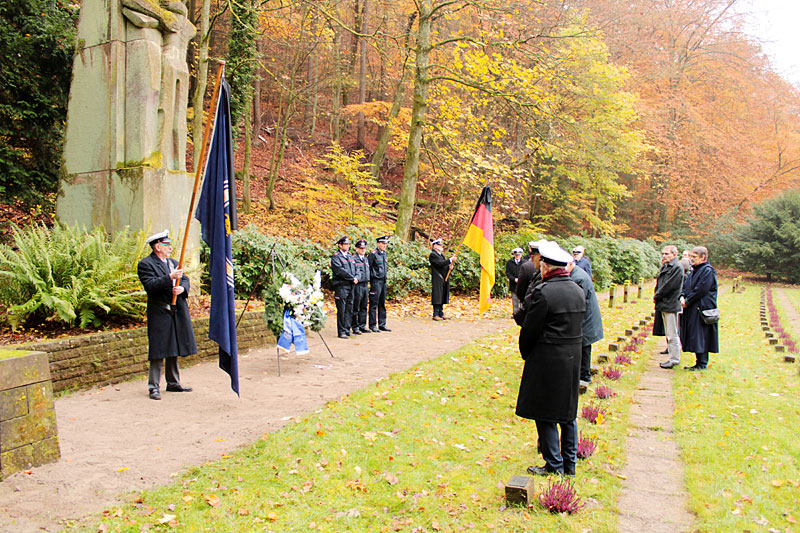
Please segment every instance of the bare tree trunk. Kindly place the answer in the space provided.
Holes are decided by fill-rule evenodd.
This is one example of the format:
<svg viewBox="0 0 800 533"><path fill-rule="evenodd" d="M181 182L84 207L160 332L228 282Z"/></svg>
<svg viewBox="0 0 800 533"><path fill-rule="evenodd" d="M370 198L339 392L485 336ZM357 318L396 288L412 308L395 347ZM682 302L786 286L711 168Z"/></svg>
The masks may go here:
<svg viewBox="0 0 800 533"><path fill-rule="evenodd" d="M252 143L254 147L260 146L261 142L259 137L262 129L262 113L261 108L262 98L261 100L262 88L261 63L263 56L263 42L258 38L256 46L257 50L258 66L255 72L253 95L252 118L253 125L252 130Z"/></svg>
<svg viewBox="0 0 800 533"><path fill-rule="evenodd" d="M408 145L406 155L404 174L402 182L395 233L404 240L408 240L415 202L416 190L418 179L422 135L423 133L428 92L430 82L428 75L429 56L431 50L432 0L420 0L418 4L419 14L419 22L416 46L416 64L414 80L414 92Z"/></svg>
<svg viewBox="0 0 800 533"><path fill-rule="evenodd" d="M366 102L367 76L367 44L366 40L362 36L359 40L360 46L359 71L359 98L358 103L362 105ZM365 148L365 116L363 112L359 112L357 118L357 141L360 148ZM368 5L368 0L364 0L361 11L361 23L359 31L362 35L366 34L367 29Z"/></svg>
<svg viewBox="0 0 800 533"><path fill-rule="evenodd" d="M341 115L340 106L342 98L342 79L340 50L341 46L341 37L339 32L333 27L334 37L333 47L334 61L334 89L332 101L331 137L334 142L339 142L341 130L340 129Z"/></svg>
<svg viewBox="0 0 800 533"><path fill-rule="evenodd" d="M245 125L244 137L245 145L243 160L242 176L243 184L243 212L249 214L252 212L251 203L250 180L250 171L252 155L253 117L253 113L245 113L244 119ZM250 102L247 102L244 107L246 111L250 106Z"/></svg>
<svg viewBox="0 0 800 533"><path fill-rule="evenodd" d="M316 55L311 53L308 58L307 71L307 81L310 97L307 101L306 108L306 118L304 122L310 122L308 133L313 136L315 132L317 116L318 102L318 93L317 89L318 81L318 76Z"/></svg>
<svg viewBox="0 0 800 533"><path fill-rule="evenodd" d="M194 167L202 163L197 160L201 151L201 145L203 136L204 98L207 86L208 61L210 13L210 0L202 0L200 20L200 25L198 33L198 53L197 80L193 97L193 111L192 134Z"/></svg>
<svg viewBox="0 0 800 533"><path fill-rule="evenodd" d="M273 210L275 207L273 191L277 181L279 168L285 153L288 125L292 115L289 109L283 114L280 126L276 128L276 141L279 142L279 148L270 174L266 193L269 200L269 209Z"/></svg>
<svg viewBox="0 0 800 533"><path fill-rule="evenodd" d="M392 132L390 124L393 119L397 117L401 108L404 95L404 84L405 78L404 74L405 70L401 71L401 77L396 87L392 106L387 119L387 124L381 128L380 134L375 152L374 152L371 163L370 172L373 177L378 177L382 166L391 136Z"/></svg>
<svg viewBox="0 0 800 533"><path fill-rule="evenodd" d="M283 110L284 90L283 85L281 85L281 90L278 103L278 115L275 126L274 137L274 141L272 149L271 161L268 178L268 186L266 192L268 203L268 209L273 210L275 206L273 195L274 185L277 175L279 160L278 162L279 152L283 150L278 145L283 143L280 131L283 118L282 115Z"/></svg>

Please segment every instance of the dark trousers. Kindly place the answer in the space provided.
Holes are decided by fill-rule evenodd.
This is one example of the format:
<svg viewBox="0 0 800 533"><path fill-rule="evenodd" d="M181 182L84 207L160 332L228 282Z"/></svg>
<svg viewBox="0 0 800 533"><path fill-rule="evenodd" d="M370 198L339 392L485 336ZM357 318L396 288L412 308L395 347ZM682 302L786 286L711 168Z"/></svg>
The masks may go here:
<svg viewBox="0 0 800 533"><path fill-rule="evenodd" d="M167 386L176 386L180 385L179 369L177 361L178 357L166 357L168 358L150 360L150 364L148 384L149 391L159 390L160 379L163 363L166 359L165 374Z"/></svg>
<svg viewBox="0 0 800 533"><path fill-rule="evenodd" d="M369 293L369 289L366 283L359 283L353 287L353 310L351 326L354 331L358 329L366 329L367 325L367 314Z"/></svg>
<svg viewBox="0 0 800 533"><path fill-rule="evenodd" d="M371 285L369 293L369 325L370 329L374 329L379 326L386 327L386 309L385 305L386 297L386 280L371 280Z"/></svg>
<svg viewBox="0 0 800 533"><path fill-rule="evenodd" d="M433 304L433 317L443 317L443 305L441 305Z"/></svg>
<svg viewBox="0 0 800 533"><path fill-rule="evenodd" d="M353 299L353 291L354 287L350 285L339 286L334 288L334 295L337 312L337 325L338 335L348 335L351 326Z"/></svg>
<svg viewBox="0 0 800 533"><path fill-rule="evenodd" d="M577 460L577 421L574 419L567 423L546 422L537 420L535 421L539 438L540 450L546 463L546 469L551 472L564 473L574 473ZM559 440L558 425L561 430L561 436Z"/></svg>
<svg viewBox="0 0 800 533"><path fill-rule="evenodd" d="M708 364L709 360L709 352L705 352L701 353L696 353L696 367L702 368L706 368Z"/></svg>
<svg viewBox="0 0 800 533"><path fill-rule="evenodd" d="M581 361L580 372L580 380L588 382L591 382L591 352L592 348L591 344L582 347Z"/></svg>

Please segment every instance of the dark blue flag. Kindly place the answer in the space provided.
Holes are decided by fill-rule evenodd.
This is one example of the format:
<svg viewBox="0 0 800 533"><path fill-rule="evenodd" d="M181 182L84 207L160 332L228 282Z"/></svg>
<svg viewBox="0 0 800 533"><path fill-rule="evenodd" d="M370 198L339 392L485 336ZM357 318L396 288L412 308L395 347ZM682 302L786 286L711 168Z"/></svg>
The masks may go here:
<svg viewBox="0 0 800 533"><path fill-rule="evenodd" d="M230 87L223 77L221 84L214 128L207 161L204 181L195 216L201 223L203 241L207 243L210 249L211 296L209 330L209 338L219 344L219 366L230 375L232 389L239 395L236 324L234 290L234 274L232 258L231 231L235 229L236 217L231 120L230 115Z"/></svg>

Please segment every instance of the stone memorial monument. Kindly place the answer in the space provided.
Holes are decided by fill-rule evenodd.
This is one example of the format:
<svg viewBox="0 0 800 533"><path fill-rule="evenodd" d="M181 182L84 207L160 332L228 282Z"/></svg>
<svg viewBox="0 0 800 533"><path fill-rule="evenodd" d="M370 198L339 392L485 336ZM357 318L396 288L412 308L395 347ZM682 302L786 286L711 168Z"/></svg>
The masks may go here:
<svg viewBox="0 0 800 533"><path fill-rule="evenodd" d="M187 108L189 85L189 74L186 57L188 43L196 33L183 2L162 0L82 0L68 110L62 177L56 211L60 222L91 227L103 225L109 233L126 227L136 230L159 231L169 227L175 236L185 229L194 177L186 172ZM191 251L199 242L197 223L193 222L187 247L187 258L197 259Z"/></svg>

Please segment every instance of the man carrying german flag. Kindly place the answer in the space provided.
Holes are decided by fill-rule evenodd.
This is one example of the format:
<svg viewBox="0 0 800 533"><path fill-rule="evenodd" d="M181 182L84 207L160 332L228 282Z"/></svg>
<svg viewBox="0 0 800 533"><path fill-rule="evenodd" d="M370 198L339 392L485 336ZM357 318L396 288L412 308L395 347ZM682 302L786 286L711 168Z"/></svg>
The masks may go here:
<svg viewBox="0 0 800 533"><path fill-rule="evenodd" d="M491 303L490 294L495 281L495 265L493 239L492 202L492 196L490 186L485 186L479 198L463 243L480 255L481 271L479 305L479 315L490 308ZM449 271L443 281L447 282L456 257L452 257L449 263ZM436 302L434 302L434 317L437 313Z"/></svg>

